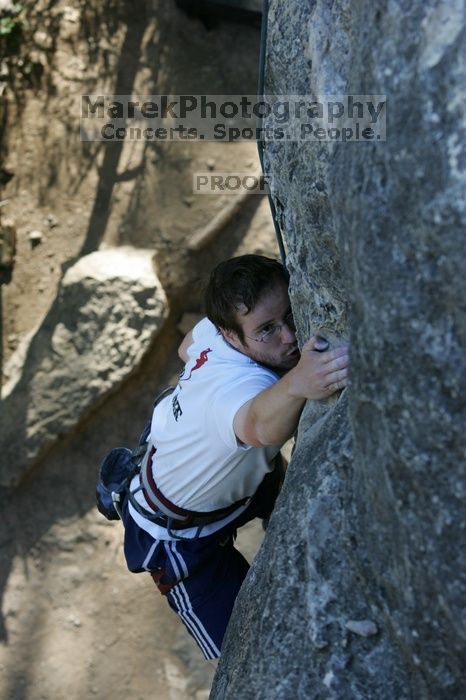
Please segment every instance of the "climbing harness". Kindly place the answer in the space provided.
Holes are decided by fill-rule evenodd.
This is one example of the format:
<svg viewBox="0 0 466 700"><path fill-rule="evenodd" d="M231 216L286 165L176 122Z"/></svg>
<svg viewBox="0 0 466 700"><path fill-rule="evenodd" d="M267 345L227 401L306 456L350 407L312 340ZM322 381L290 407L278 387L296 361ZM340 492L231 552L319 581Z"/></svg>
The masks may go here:
<svg viewBox="0 0 466 700"><path fill-rule="evenodd" d="M156 452L156 448L149 444L142 459L139 472L140 486L134 491L128 491L128 496L132 505L140 514L156 523L166 527L169 535L178 539L184 539L178 535L174 534L172 530L182 530L188 528L197 527L197 531L194 537L198 537L203 527L224 518L251 500L248 496L226 507L206 512L189 510L178 506L171 502L160 490L156 484L153 473L153 458ZM147 503L155 513L155 516L142 507L135 498L135 493L141 490Z"/></svg>
<svg viewBox="0 0 466 700"><path fill-rule="evenodd" d="M268 0L263 0L260 52L259 67L259 75L257 95L260 102L264 97L265 67L267 42L268 6ZM286 255L281 228L279 224L276 208L271 194L269 184L265 182L266 189L277 241L283 266L287 273ZM258 128L261 135L257 143L259 158L263 174L265 175L264 158L264 141L262 137L262 126L263 118L262 115L258 117Z"/></svg>
<svg viewBox="0 0 466 700"><path fill-rule="evenodd" d="M136 511L146 519L166 528L169 535L175 539L186 539L173 531L196 527L194 538L198 538L203 527L224 518L250 501L250 497L242 499L224 508L206 512L187 510L176 505L166 498L156 485L152 471L152 461L157 449L149 443L141 446L132 451L127 448L114 448L105 458L100 467L97 488L97 505L100 512L109 520L122 519L122 509L126 497ZM135 496L140 490L143 494L146 502L153 512L143 507ZM135 475L139 475L139 486L131 490L131 483Z"/></svg>
<svg viewBox="0 0 466 700"><path fill-rule="evenodd" d="M146 442L148 433L147 426L141 437L140 444L133 450L122 447L112 449L106 456L100 466L96 492L98 510L109 520L122 519L122 510L125 499L129 501L135 510L144 518L166 528L169 536L175 539L186 539L175 531L196 527L197 529L193 539L198 538L204 526L222 519L250 501L250 497L244 498L226 507L206 512L187 510L172 503L157 487L153 473L153 458L157 450L151 443ZM173 391L175 387L169 387L156 398L153 408L166 396ZM147 504L153 512L141 505L135 495L141 491ZM139 487L131 489L132 480L137 474L139 478Z"/></svg>

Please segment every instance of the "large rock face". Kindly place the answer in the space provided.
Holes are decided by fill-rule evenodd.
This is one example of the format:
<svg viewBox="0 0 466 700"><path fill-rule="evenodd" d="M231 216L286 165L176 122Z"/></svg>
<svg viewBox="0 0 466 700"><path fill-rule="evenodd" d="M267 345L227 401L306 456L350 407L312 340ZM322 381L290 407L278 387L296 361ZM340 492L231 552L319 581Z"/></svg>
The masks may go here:
<svg viewBox="0 0 466 700"><path fill-rule="evenodd" d="M301 422L297 447L263 546L239 595L210 698L250 700L331 698L335 700L452 700L465 694L465 541L464 532L466 384L466 265L464 254L466 160L465 155L466 16L464 2L437 3L432 0L389 3L273 0L270 11L267 92L278 94L388 94L387 142L350 144L268 144L267 151L275 196L288 244L292 296L302 338L325 326L333 343L349 337L352 357L350 386L337 401L307 406Z"/></svg>
<svg viewBox="0 0 466 700"><path fill-rule="evenodd" d="M134 370L158 333L168 313L165 295L153 267L153 251L123 247L95 252L82 258L64 274L57 300L36 332L30 335L12 358L10 365L11 377L3 392L0 449L2 455L0 485L5 486L16 484L46 449L59 437L70 432L105 397L117 388Z"/></svg>

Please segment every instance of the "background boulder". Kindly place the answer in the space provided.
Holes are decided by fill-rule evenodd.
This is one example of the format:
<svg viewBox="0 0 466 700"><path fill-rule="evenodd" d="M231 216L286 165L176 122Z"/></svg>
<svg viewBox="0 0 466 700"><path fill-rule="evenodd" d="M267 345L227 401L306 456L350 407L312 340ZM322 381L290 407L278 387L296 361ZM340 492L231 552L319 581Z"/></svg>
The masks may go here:
<svg viewBox="0 0 466 700"><path fill-rule="evenodd" d="M3 389L1 445L2 458L1 485L6 486L17 483L38 456L61 435L66 434L107 395L121 384L138 365L159 331L168 313L165 295L153 267L153 251L123 247L99 251L83 257L65 273L57 299L39 328L21 345L11 359L10 380Z"/></svg>

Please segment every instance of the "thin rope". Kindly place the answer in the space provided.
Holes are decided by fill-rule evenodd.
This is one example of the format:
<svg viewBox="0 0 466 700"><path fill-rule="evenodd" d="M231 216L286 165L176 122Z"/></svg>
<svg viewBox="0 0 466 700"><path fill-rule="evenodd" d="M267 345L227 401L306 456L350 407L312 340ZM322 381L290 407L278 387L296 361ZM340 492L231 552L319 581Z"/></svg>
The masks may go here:
<svg viewBox="0 0 466 700"><path fill-rule="evenodd" d="M266 55L267 41L268 9L268 0L263 1L260 50L259 67L258 94L258 100L262 99L264 95L264 82ZM276 238L283 266L287 271L286 262L286 255L281 228L278 221L276 208L272 197L268 183L265 184L275 230ZM265 175L264 160L264 145L263 138L259 138L257 143L259 158L263 174ZM258 119L258 128L262 129L263 119L261 115Z"/></svg>

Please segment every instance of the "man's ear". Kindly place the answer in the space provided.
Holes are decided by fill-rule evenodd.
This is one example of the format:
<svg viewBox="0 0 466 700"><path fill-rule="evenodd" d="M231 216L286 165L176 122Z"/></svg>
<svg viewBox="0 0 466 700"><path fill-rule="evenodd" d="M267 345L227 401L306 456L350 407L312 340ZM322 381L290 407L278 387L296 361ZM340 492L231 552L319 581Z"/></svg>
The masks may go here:
<svg viewBox="0 0 466 700"><path fill-rule="evenodd" d="M236 332L228 329L220 328L222 335L226 341L236 349L239 350L241 349L242 345L240 341Z"/></svg>

